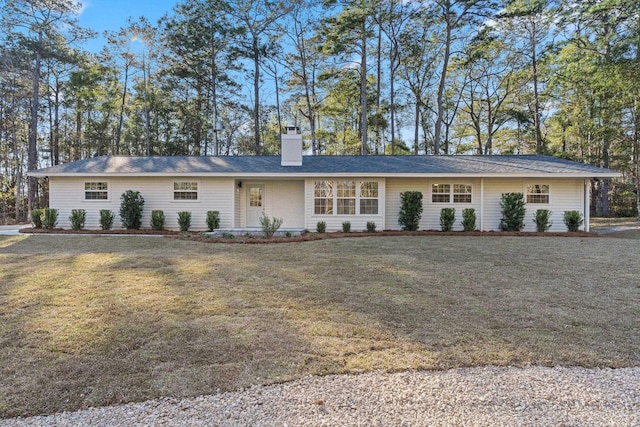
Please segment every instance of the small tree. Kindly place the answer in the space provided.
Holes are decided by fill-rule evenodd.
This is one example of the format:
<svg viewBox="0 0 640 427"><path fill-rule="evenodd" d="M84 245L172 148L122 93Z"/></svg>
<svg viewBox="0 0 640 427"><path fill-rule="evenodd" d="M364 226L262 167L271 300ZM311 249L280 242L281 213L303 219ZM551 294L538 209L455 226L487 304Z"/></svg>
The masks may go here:
<svg viewBox="0 0 640 427"><path fill-rule="evenodd" d="M455 208L442 208L440 216L440 222L441 230L447 232L452 231L455 220Z"/></svg>
<svg viewBox="0 0 640 427"><path fill-rule="evenodd" d="M142 222L142 215L144 204L144 199L138 191L128 190L121 195L120 215L123 227L127 229L140 229Z"/></svg>
<svg viewBox="0 0 640 427"><path fill-rule="evenodd" d="M372 233L376 232L376 223L373 221L368 221L366 224L366 226L367 232Z"/></svg>
<svg viewBox="0 0 640 427"><path fill-rule="evenodd" d="M351 222L349 221L346 221L342 222L342 231L345 233L349 233L351 229Z"/></svg>
<svg viewBox="0 0 640 427"><path fill-rule="evenodd" d="M69 218L71 225L72 230L80 230L84 228L86 220L86 211L83 209L72 209L71 214Z"/></svg>
<svg viewBox="0 0 640 427"><path fill-rule="evenodd" d="M32 210L31 214L31 218L34 228L38 228L36 229L42 228L42 217L44 213L44 209L37 208Z"/></svg>
<svg viewBox="0 0 640 427"><path fill-rule="evenodd" d="M546 209L537 209L533 216L533 221L536 226L537 232L545 232L549 230L552 225L552 221L549 221L553 211Z"/></svg>
<svg viewBox="0 0 640 427"><path fill-rule="evenodd" d="M524 220L526 212L523 193L513 192L511 193L503 193L501 199L500 205L502 210L502 217L500 225L500 229L504 231L520 231L525 227Z"/></svg>
<svg viewBox="0 0 640 427"><path fill-rule="evenodd" d="M177 212L178 217L178 221L179 227L181 232L185 232L188 231L191 225L191 212L187 211L179 211L181 212Z"/></svg>
<svg viewBox="0 0 640 427"><path fill-rule="evenodd" d="M102 209L104 210L100 210L100 221L101 229L104 230L109 230L112 228L114 219L114 215L112 211L107 209Z"/></svg>
<svg viewBox="0 0 640 427"><path fill-rule="evenodd" d="M563 220L569 232L578 232L583 223L583 216L579 211L575 210L565 211Z"/></svg>
<svg viewBox="0 0 640 427"><path fill-rule="evenodd" d="M325 233L326 231L326 222L324 221L318 221L317 224L316 229L318 233Z"/></svg>
<svg viewBox="0 0 640 427"><path fill-rule="evenodd" d="M471 231L475 231L476 227L476 218L475 209L471 208L463 209L462 216L463 218L462 222L463 230L467 232Z"/></svg>
<svg viewBox="0 0 640 427"><path fill-rule="evenodd" d="M165 216L163 211L161 210L152 210L151 215L151 220L150 224L153 229L156 230L162 230L164 229L165 221Z"/></svg>
<svg viewBox="0 0 640 427"><path fill-rule="evenodd" d="M403 230L411 231L415 231L418 229L421 216L423 209L422 203L423 195L420 191L408 191L401 193L401 209L400 209L398 221Z"/></svg>
<svg viewBox="0 0 640 427"><path fill-rule="evenodd" d="M275 233L281 226L283 222L283 218L270 218L265 215L260 216L260 221L264 237L268 238L272 237Z"/></svg>
<svg viewBox="0 0 640 427"><path fill-rule="evenodd" d="M58 210L51 208L44 208L42 216L42 227L46 229L53 229L56 227L58 218Z"/></svg>

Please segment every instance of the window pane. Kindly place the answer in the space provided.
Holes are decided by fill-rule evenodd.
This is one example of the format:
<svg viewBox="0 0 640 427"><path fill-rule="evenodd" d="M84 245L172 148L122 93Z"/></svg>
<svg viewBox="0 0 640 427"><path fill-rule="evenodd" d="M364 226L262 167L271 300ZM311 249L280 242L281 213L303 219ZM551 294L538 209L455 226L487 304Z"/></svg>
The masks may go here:
<svg viewBox="0 0 640 427"><path fill-rule="evenodd" d="M360 202L360 214L365 215L377 215L378 213L378 199L361 199Z"/></svg>
<svg viewBox="0 0 640 427"><path fill-rule="evenodd" d="M360 196L362 197L371 198L375 197L376 199L378 196L378 182L362 182L360 188Z"/></svg>
<svg viewBox="0 0 640 427"><path fill-rule="evenodd" d="M108 200L108 184L105 182L85 182L85 200Z"/></svg>
<svg viewBox="0 0 640 427"><path fill-rule="evenodd" d="M197 191L197 182L174 182L174 190L179 191Z"/></svg>
<svg viewBox="0 0 640 427"><path fill-rule="evenodd" d="M333 197L333 184L329 181L315 181L314 193L314 197L324 198L328 198Z"/></svg>
<svg viewBox="0 0 640 427"><path fill-rule="evenodd" d="M260 187L252 187L251 186L249 195L250 205L252 207L262 207L262 192Z"/></svg>
<svg viewBox="0 0 640 427"><path fill-rule="evenodd" d="M340 215L355 215L355 199L350 199L343 198L345 199L338 199L337 202L337 214Z"/></svg>
<svg viewBox="0 0 640 427"><path fill-rule="evenodd" d="M450 191L451 189L450 184L432 184L432 203L450 203Z"/></svg>
<svg viewBox="0 0 640 427"><path fill-rule="evenodd" d="M197 192L182 192L178 191L180 192L174 192L174 200L197 200Z"/></svg>
<svg viewBox="0 0 640 427"><path fill-rule="evenodd" d="M333 213L333 199L320 198L316 198L314 202L314 213L320 215L326 214L329 215Z"/></svg>
<svg viewBox="0 0 640 427"><path fill-rule="evenodd" d="M454 197L454 203L471 203L472 201L472 199L471 194L454 194L453 199Z"/></svg>
<svg viewBox="0 0 640 427"><path fill-rule="evenodd" d="M355 182L353 181L344 181L338 183L337 193L337 197L351 197L355 198Z"/></svg>
<svg viewBox="0 0 640 427"><path fill-rule="evenodd" d="M472 186L468 184L454 184L453 189L453 199L454 203L472 203Z"/></svg>

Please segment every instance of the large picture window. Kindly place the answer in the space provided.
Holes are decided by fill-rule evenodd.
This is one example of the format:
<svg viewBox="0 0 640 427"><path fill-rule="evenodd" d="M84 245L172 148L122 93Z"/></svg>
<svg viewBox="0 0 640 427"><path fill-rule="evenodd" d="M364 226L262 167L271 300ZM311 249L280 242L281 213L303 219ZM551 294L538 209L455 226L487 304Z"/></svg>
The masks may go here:
<svg viewBox="0 0 640 427"><path fill-rule="evenodd" d="M85 200L108 200L108 182L85 182Z"/></svg>
<svg viewBox="0 0 640 427"><path fill-rule="evenodd" d="M531 184L527 185L526 192L526 203L537 204L548 204L550 191L549 185L543 184Z"/></svg>
<svg viewBox="0 0 640 427"><path fill-rule="evenodd" d="M375 181L358 181L347 180L343 181L314 181L314 214L319 215L377 215L379 211L379 183Z"/></svg>
<svg viewBox="0 0 640 427"><path fill-rule="evenodd" d="M436 184L432 184L432 203L472 203L472 186L469 184L443 184L440 183Z"/></svg>
<svg viewBox="0 0 640 427"><path fill-rule="evenodd" d="M194 201L198 200L198 183L196 182L178 181L180 182L174 182L174 200L179 201Z"/></svg>

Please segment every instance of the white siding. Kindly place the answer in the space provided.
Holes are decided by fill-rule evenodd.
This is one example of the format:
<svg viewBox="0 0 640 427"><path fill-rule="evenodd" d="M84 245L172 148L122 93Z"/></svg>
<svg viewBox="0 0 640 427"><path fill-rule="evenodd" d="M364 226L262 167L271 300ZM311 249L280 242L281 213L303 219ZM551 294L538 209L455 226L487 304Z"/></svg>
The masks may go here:
<svg viewBox="0 0 640 427"><path fill-rule="evenodd" d="M584 214L584 181L580 179L534 179L512 180L485 179L485 230L499 230L501 215L500 201L502 193L513 192L520 192L526 195L526 186L530 184L546 184L550 185L549 194L549 204L526 204L525 227L524 231L536 231L533 220L533 215L537 209L547 209L552 211L552 226L550 231L562 232L567 231L563 221L564 210L576 210Z"/></svg>
<svg viewBox="0 0 640 427"><path fill-rule="evenodd" d="M192 212L191 223L191 230L206 230L206 212L210 210L220 210L221 227L231 227L233 219L233 202L234 180L229 178L156 177L152 178L94 178L50 177L50 207L59 209L58 227L70 228L69 216L72 209L85 209L87 213L86 229L99 229L99 211L107 208L115 213L114 228L121 228L119 213L121 194L128 190L135 190L140 192L145 201L142 223L143 228L150 227L151 210L163 210L165 215L165 228L178 230L177 211L188 211ZM173 185L174 181L197 181L199 192L198 201L173 201ZM84 182L108 182L109 200L84 200Z"/></svg>
<svg viewBox="0 0 640 427"><path fill-rule="evenodd" d="M480 179L408 179L388 178L387 183L386 201L387 205L386 225L390 229L401 229L398 220L401 204L400 193L407 191L420 191L423 195L423 211L418 229L435 230L440 230L440 215L442 208L455 208L456 212L456 218L454 226L454 230L462 230L462 210L468 208L472 208L476 209L477 223L478 228L480 223ZM432 203L431 191L432 189L432 184L470 184L472 187L472 203Z"/></svg>
<svg viewBox="0 0 640 427"><path fill-rule="evenodd" d="M386 228L385 221L385 211L386 207L385 198L385 180L378 178L331 178L319 178L309 179L305 181L306 195L305 202L306 218L306 223L305 228L311 231L316 231L318 221L324 221L327 225L327 231L338 231L342 230L342 223L346 221L351 222L351 231L365 231L367 222L372 221L376 223L377 230L382 230ZM366 181L373 181L378 182L378 215L339 215L335 214L329 215L316 215L314 212L314 191L315 181L323 181L321 180L338 181L350 180L359 182Z"/></svg>

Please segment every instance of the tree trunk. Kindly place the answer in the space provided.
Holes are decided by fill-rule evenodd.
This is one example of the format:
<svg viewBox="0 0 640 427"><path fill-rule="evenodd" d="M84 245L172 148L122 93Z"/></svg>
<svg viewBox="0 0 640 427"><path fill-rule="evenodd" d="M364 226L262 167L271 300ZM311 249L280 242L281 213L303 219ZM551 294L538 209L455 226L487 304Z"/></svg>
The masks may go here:
<svg viewBox="0 0 640 427"><path fill-rule="evenodd" d="M446 80L448 65L451 53L451 39L452 25L449 14L447 12L445 19L446 23L445 40L445 49L438 88L436 103L437 107L437 114L434 135L434 155L440 155L440 145L441 133L444 120L444 92Z"/></svg>
<svg viewBox="0 0 640 427"><path fill-rule="evenodd" d="M260 69L258 41L257 36L253 36L253 48L254 70L254 131L255 135L254 136L255 153L258 157L261 153L260 123L259 110L260 103L259 98Z"/></svg>
<svg viewBox="0 0 640 427"><path fill-rule="evenodd" d="M120 154L120 148L122 128L123 126L124 114L126 103L126 98L128 82L128 76L129 64L128 59L125 59L124 74L123 90L121 99L119 116L118 125L116 131L115 152L116 156Z"/></svg>
<svg viewBox="0 0 640 427"><path fill-rule="evenodd" d="M38 36L38 46L35 52L35 60L32 79L32 91L33 91L31 107L31 114L28 139L28 171L36 170L38 165L37 156L37 141L38 119L39 93L39 88L41 61L41 55L40 50L43 36L41 31ZM34 176L29 176L28 181L28 215L35 207L36 196L37 190L37 180Z"/></svg>
<svg viewBox="0 0 640 427"><path fill-rule="evenodd" d="M360 87L360 102L361 114L360 121L361 151L361 155L366 155L368 150L367 147L368 140L367 125L367 63L366 59L367 55L366 44L366 21L363 19L361 31L361 51L362 55L360 72L361 76Z"/></svg>

